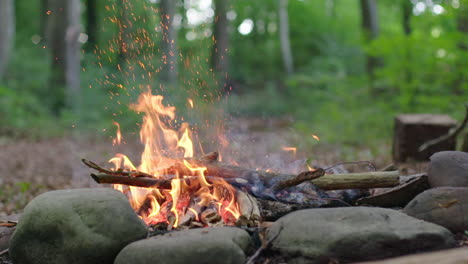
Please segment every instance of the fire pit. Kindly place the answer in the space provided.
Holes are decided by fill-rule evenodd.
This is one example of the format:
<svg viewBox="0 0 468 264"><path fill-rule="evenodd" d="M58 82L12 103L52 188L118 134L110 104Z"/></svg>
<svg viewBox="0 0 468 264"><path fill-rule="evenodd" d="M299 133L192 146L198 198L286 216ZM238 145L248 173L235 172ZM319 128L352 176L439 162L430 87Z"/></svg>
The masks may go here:
<svg viewBox="0 0 468 264"><path fill-rule="evenodd" d="M187 124L177 121L174 107L164 105L162 96L153 94L149 91L140 95L137 103L130 106L133 110L144 114L140 132L140 139L144 146L140 166L135 166L129 157L120 153L108 161L114 164L114 169L105 169L90 161L83 159L85 164L99 173L90 175L98 183L112 183L113 187L126 195L132 207L147 224L157 229L166 229L211 226L258 226L260 218L260 210L257 205L257 199L297 204L303 207L319 207L333 202L345 204L362 196L361 192L344 191L331 193L326 193L323 189L352 189L354 184L364 180L353 175L354 179L343 186L335 186L347 181L343 176L335 176L330 183L325 176L326 172L323 168L310 169L296 175L292 175L247 169L220 162L218 152L212 152L195 158L194 144L191 136L193 132ZM374 172L369 178L375 179L373 187L389 187L398 185L398 173L381 173L379 179ZM113 144L120 144L122 140L119 123L115 123L118 129ZM346 202L342 193L346 192ZM311 183L315 178L319 181Z"/></svg>
<svg viewBox="0 0 468 264"><path fill-rule="evenodd" d="M139 166L135 166L129 157L119 153L109 160L114 166L111 170L86 159L82 162L94 171L90 177L99 184L112 184L112 188L95 188L52 191L36 197L25 209L10 243L10 253L15 263L147 263L157 260L163 263L282 263L291 262L310 263L347 262L376 259L423 251L441 249L457 245L453 234L443 227L418 220L395 210L379 208L354 207L358 198L360 204L379 204L404 206L417 194L429 188L426 175L417 175L401 181L399 171L379 171L333 174L333 167L325 168L306 167L303 172L293 174L251 169L223 162L218 152L205 153L196 140L196 131L176 117L174 107L164 105L162 96L152 95L150 91L141 94L136 104L131 105L131 109L143 114L140 135L144 148ZM385 193L368 197L370 188L397 187ZM122 144L120 125L116 123L118 129L114 144ZM441 203L448 208L456 204L452 201ZM463 190L456 190L457 197L464 197ZM320 207L347 207L343 208L324 208ZM418 210L411 207L411 212Z"/></svg>

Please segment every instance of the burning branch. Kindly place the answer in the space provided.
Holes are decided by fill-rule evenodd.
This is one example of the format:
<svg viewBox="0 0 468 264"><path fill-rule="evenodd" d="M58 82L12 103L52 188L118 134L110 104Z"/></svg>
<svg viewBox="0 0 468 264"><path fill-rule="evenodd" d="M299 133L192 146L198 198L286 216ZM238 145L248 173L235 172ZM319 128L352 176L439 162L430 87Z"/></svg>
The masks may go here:
<svg viewBox="0 0 468 264"><path fill-rule="evenodd" d="M241 189L247 189L255 198L261 198L265 195L252 190L252 187L260 185L266 190L270 190L277 191L298 185L304 182L310 181L320 189L328 190L351 189L362 189L392 187L399 185L399 175L398 171L385 172L373 172L325 175L325 171L321 169L305 172L295 175L277 173L247 169L223 163L217 161L218 155L215 151L197 159L193 158L187 160L191 165L206 168L206 180L211 183L221 178L230 184ZM171 182L175 177L174 175L179 174L182 180L189 180L198 176L195 173L186 167L182 161L178 160L174 160L174 165L166 169L161 171L163 178L157 178L144 172L134 171L126 171L122 170L112 171L105 169L90 161L83 159L83 161L87 166L100 172L99 174L91 174L91 177L98 183L119 184L149 188L150 187L161 189L171 189Z"/></svg>

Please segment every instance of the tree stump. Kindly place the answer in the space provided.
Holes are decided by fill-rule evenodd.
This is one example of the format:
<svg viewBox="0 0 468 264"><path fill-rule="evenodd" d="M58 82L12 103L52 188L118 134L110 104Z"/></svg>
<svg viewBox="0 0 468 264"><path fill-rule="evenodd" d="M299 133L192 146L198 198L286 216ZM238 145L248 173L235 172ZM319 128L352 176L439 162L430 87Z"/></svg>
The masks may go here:
<svg viewBox="0 0 468 264"><path fill-rule="evenodd" d="M404 162L408 160L421 161L428 161L431 155L436 152L448 150L455 150L456 144L455 138L433 146L421 152L417 149L423 144L428 141L439 137L448 133L450 129L456 126L456 121L447 115L423 114L403 114L396 117L395 121L393 147L393 158L395 162Z"/></svg>

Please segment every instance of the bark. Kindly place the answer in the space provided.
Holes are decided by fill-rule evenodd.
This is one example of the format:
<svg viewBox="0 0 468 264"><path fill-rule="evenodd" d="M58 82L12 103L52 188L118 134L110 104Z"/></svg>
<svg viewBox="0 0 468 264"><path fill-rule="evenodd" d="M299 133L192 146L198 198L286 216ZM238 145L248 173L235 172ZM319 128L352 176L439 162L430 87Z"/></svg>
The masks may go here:
<svg viewBox="0 0 468 264"><path fill-rule="evenodd" d="M177 72L177 65L178 53L176 43L176 36L177 32L173 24L173 20L175 12L175 7L176 1L170 0L161 0L160 7L162 34L161 49L162 57L161 61L162 63L162 72L161 79L166 82L172 84L176 84Z"/></svg>
<svg viewBox="0 0 468 264"><path fill-rule="evenodd" d="M213 48L211 58L211 62L213 70L220 76L223 83L226 84L228 72L229 72L229 59L228 55L229 43L229 23L227 19L227 13L229 6L229 0L214 0L215 10L215 15L213 29Z"/></svg>
<svg viewBox="0 0 468 264"><path fill-rule="evenodd" d="M96 43L97 45L98 32L97 27L98 29L97 10L97 1L95 0L86 0L86 32L88 36L87 45L86 43L86 48L88 52L92 52L95 47Z"/></svg>
<svg viewBox="0 0 468 264"><path fill-rule="evenodd" d="M2 79L5 73L8 63L14 39L15 23L14 0L0 0L0 80Z"/></svg>
<svg viewBox="0 0 468 264"><path fill-rule="evenodd" d="M283 61L284 67L287 74L290 75L294 72L292 52L290 42L289 30L288 11L288 0L279 0L279 34L280 38L281 50Z"/></svg>
<svg viewBox="0 0 468 264"><path fill-rule="evenodd" d="M71 107L78 103L80 92L80 84L79 80L80 70L80 46L78 40L80 32L80 0L50 0L51 6L50 25L49 47L51 51L52 69L51 86L54 90L53 94L57 98L53 104L53 110L57 115L66 106Z"/></svg>
<svg viewBox="0 0 468 264"><path fill-rule="evenodd" d="M376 0L360 0L361 11L362 21L362 27L364 35L364 38L367 43L374 39L378 37L379 33L379 27L377 9L377 5ZM367 55L366 61L366 69L372 84L375 77L375 70L379 64L379 58L375 57L376 56Z"/></svg>
<svg viewBox="0 0 468 264"><path fill-rule="evenodd" d="M403 207L412 200L415 196L424 191L430 188L426 174L422 174L418 175L409 176L408 180L400 185L387 191L383 193L372 196L359 199L356 203L359 205L366 205L382 207Z"/></svg>

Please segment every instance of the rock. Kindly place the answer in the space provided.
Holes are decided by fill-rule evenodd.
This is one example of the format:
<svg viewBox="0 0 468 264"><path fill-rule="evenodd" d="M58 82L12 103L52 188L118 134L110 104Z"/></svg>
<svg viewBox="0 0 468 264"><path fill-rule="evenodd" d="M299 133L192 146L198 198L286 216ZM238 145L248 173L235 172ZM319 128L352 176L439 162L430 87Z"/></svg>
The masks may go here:
<svg viewBox="0 0 468 264"><path fill-rule="evenodd" d="M9 246L9 242L12 235L16 228L17 227L4 227L0 226L0 251L2 251L8 248ZM0 217L1 222L2 221L18 221L20 214L16 214L7 216L3 217Z"/></svg>
<svg viewBox="0 0 468 264"><path fill-rule="evenodd" d="M75 189L51 191L38 196L27 205L10 242L10 255L15 264L26 264L30 263L41 264L86 264L94 263L98 264L113 263L115 257L121 249L131 242L147 237L147 227L133 211L124 195L116 190L105 188L91 189Z"/></svg>
<svg viewBox="0 0 468 264"><path fill-rule="evenodd" d="M468 263L468 247L463 247L461 248L453 249L421 254L416 254L408 256L401 257L384 260L380 261L366 262L360 264L415 264L426 263L449 264L461 264ZM354 264L359 264L358 262Z"/></svg>
<svg viewBox="0 0 468 264"><path fill-rule="evenodd" d="M251 243L251 239L247 232L241 229L232 227L214 227L172 232L161 236L158 236L135 242L124 248L118 255L114 264L126 264L130 263L135 264L157 263L162 264L166 263L175 264L193 263L192 264L204 263L208 264L213 263L245 263L246 258L244 253Z"/></svg>
<svg viewBox="0 0 468 264"><path fill-rule="evenodd" d="M462 187L458 188L454 187L440 187L438 188L430 189L418 195L404 208L403 212L413 217L440 225L445 227L454 232L461 232L468 229L468 187Z"/></svg>
<svg viewBox="0 0 468 264"><path fill-rule="evenodd" d="M340 262L347 262L379 259L423 251L434 250L451 247L456 243L451 232L440 226L413 218L394 210L379 208L353 207L345 208L331 208L311 209L294 212L283 217L274 223L267 233L267 240L274 240L271 244L272 253L279 254L286 259L288 263L328 263L332 261Z"/></svg>
<svg viewBox="0 0 468 264"><path fill-rule="evenodd" d="M458 187L468 187L468 153L459 151L444 151L442 152L438 152L431 156L430 161L428 174L429 182L432 187L441 187L445 186Z"/></svg>

